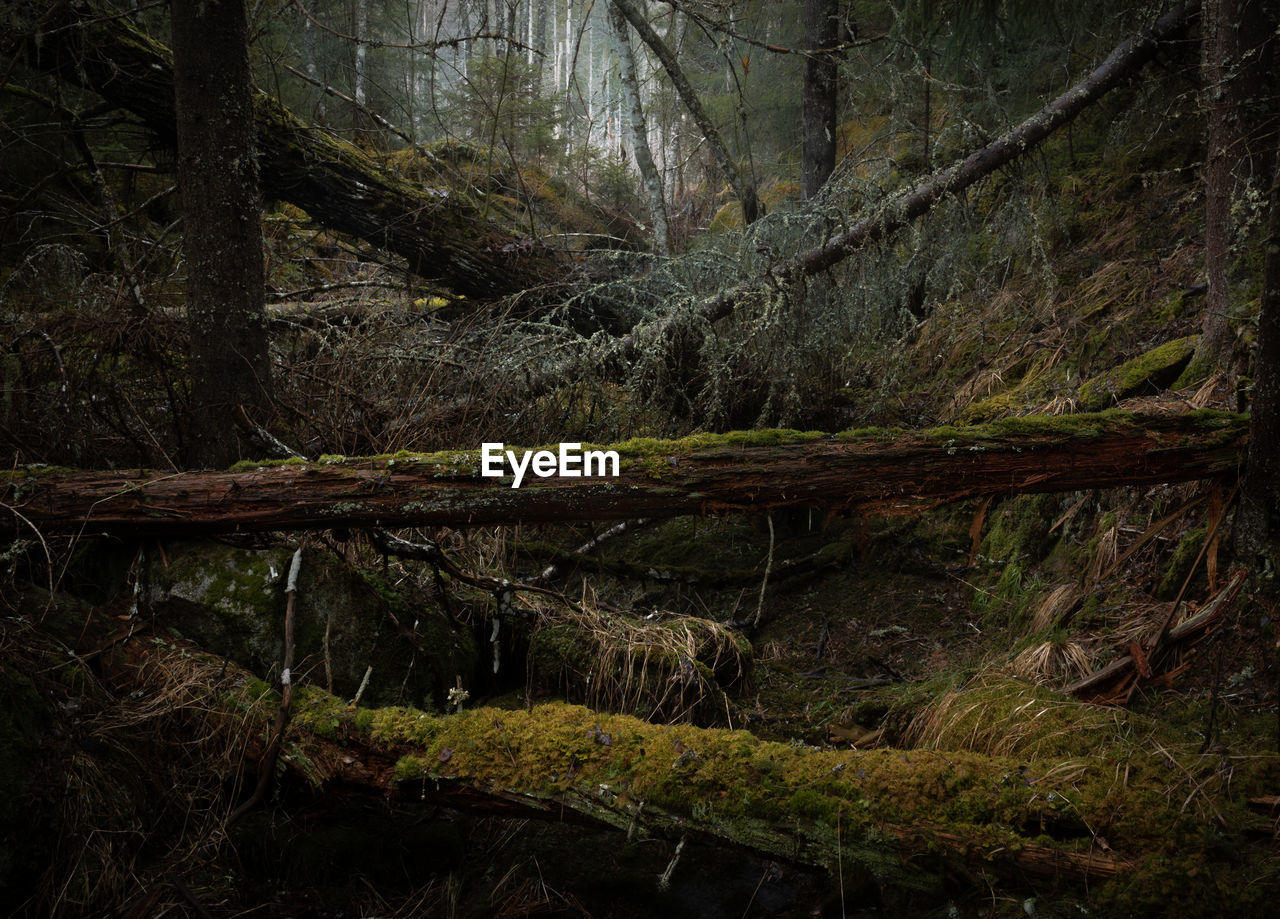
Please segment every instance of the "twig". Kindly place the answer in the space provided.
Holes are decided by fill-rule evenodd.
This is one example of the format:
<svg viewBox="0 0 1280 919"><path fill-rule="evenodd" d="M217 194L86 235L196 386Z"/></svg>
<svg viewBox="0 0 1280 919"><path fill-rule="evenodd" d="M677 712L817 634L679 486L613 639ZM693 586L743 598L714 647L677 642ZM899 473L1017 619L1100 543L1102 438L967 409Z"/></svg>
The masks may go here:
<svg viewBox="0 0 1280 919"><path fill-rule="evenodd" d="M1229 508L1239 489L1238 483L1233 489L1222 506L1222 513L1218 515L1190 568L1172 605L1160 628L1149 645L1148 653L1151 657L1159 650L1202 559L1210 544L1214 541L1220 525L1225 516L1225 510Z"/></svg>
<svg viewBox="0 0 1280 919"><path fill-rule="evenodd" d="M268 431L255 423L250 419L243 405L237 405L233 411L233 418L236 425L255 448L262 451L262 457L276 459L300 459L304 457Z"/></svg>
<svg viewBox="0 0 1280 919"><path fill-rule="evenodd" d="M342 282L331 282L291 291L270 293L269 296L275 301L287 301L342 289L376 288L393 289L403 289L405 285L401 281L393 282L374 280L357 280Z"/></svg>
<svg viewBox="0 0 1280 919"><path fill-rule="evenodd" d="M369 118L385 130L396 135L410 145L417 153L434 161L438 161L438 157L416 142L410 135L387 120L382 116L331 86L314 79L292 66L286 65L286 69L298 78L347 104L356 108L364 115Z"/></svg>
<svg viewBox="0 0 1280 919"><path fill-rule="evenodd" d="M666 868L658 878L658 886L660 891L665 891L669 888L670 880L680 858L685 842L683 835L676 847L672 858Z"/></svg>
<svg viewBox="0 0 1280 919"><path fill-rule="evenodd" d="M1208 751L1212 743L1216 727L1216 718L1221 684L1223 649L1219 646L1215 659L1215 663L1207 722L1204 739L1198 753L1203 754Z"/></svg>
<svg viewBox="0 0 1280 919"><path fill-rule="evenodd" d="M571 556L581 556L594 550L608 540L624 534L630 530L637 529L648 525L651 521L647 518L640 518L633 520L625 520L615 525L599 535L594 537L571 552ZM539 574L531 580L531 584L536 585L549 580L555 576L559 570L559 565L554 562L549 565Z"/></svg>
<svg viewBox="0 0 1280 919"><path fill-rule="evenodd" d="M517 591L538 593L558 599L564 599L555 591L532 584L514 583L506 579L469 574L452 561L434 541L413 542L398 537L381 528L370 528L368 532L373 543L384 554L415 560L428 562L460 581L494 594L508 593Z"/></svg>
<svg viewBox="0 0 1280 919"><path fill-rule="evenodd" d="M367 668L355 695L352 701L352 705L357 706L363 694L367 687L373 671L373 667L371 663Z"/></svg>
<svg viewBox="0 0 1280 919"><path fill-rule="evenodd" d="M179 878L175 875L171 875L169 879L172 886L179 894L196 912L200 919L212 919L212 916L195 895L193 891Z"/></svg>

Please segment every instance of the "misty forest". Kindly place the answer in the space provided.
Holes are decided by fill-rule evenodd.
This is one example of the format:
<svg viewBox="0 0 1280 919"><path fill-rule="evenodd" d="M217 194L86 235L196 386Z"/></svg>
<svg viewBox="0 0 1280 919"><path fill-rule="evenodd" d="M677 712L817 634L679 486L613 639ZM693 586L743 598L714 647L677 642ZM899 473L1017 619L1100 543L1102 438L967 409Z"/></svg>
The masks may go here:
<svg viewBox="0 0 1280 919"><path fill-rule="evenodd" d="M0 913L23 917L958 917L1276 916L1280 854L1280 8L1269 0L0 0Z"/></svg>

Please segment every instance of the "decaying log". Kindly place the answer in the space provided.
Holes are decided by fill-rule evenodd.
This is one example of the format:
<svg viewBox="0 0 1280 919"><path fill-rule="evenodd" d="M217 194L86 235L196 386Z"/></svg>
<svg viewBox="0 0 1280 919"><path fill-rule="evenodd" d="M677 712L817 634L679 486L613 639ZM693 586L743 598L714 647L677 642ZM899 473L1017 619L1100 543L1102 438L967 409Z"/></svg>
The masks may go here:
<svg viewBox="0 0 1280 919"><path fill-rule="evenodd" d="M518 489L510 477L482 477L480 451L354 459L287 460L261 465L242 463L230 471L177 473L19 469L9 472L0 493L7 524L29 526L43 532L203 533L368 526L469 525L668 517L795 506L826 511L908 512L922 505L993 494L1052 492L1193 480L1236 473L1244 460L1248 418L1234 414L1204 411L1178 416L1140 416L1123 413L1010 419L974 428L944 428L915 433L876 431L834 435L778 431L693 436L681 441L631 441L617 445L618 475L526 477Z"/></svg>
<svg viewBox="0 0 1280 919"><path fill-rule="evenodd" d="M555 252L535 240L513 233L492 217L502 206L476 189L461 188L456 178L428 185L411 182L379 167L356 147L309 127L288 112L274 97L260 91L255 101L261 182L264 196L289 202L307 211L317 222L404 257L414 272L468 297L486 300L563 277L564 266ZM0 40L0 51L20 54L27 65L93 91L111 103L136 115L163 143L174 143L174 103L172 59L168 49L120 16L90 4L55 3L27 36L15 31Z"/></svg>
<svg viewBox="0 0 1280 919"><path fill-rule="evenodd" d="M1080 798L1080 772L1072 769L1059 780L1022 762L974 754L892 749L830 751L762 741L747 732L649 724L636 719L553 702L525 711L478 709L442 718L402 708L359 713L320 691L308 689L297 709L295 739L306 752L309 780L321 782L321 789L391 796L505 817L550 820L674 840L691 837L785 863L834 870L839 862L864 869L879 884L902 886L908 873L958 859L968 870L1098 883L1115 877L1132 867L1111 839L1109 853L1091 845L1092 832L1077 815L1053 802ZM972 811L977 820L947 820L945 814ZM1048 844L1033 838L1050 829L1058 842ZM1017 792L1009 790L1009 775L1019 775Z"/></svg>

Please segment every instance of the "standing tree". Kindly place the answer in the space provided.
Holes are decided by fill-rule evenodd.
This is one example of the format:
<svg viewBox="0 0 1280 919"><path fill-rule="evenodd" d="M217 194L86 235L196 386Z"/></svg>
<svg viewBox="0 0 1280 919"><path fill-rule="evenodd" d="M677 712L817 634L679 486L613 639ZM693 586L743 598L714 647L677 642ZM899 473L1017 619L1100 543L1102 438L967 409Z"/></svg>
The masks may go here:
<svg viewBox="0 0 1280 919"><path fill-rule="evenodd" d="M742 206L744 223L753 223L759 214L759 205L754 182L750 176L742 176L730 155L719 133L705 110L671 49L654 30L634 3L629 0L611 0L611 6L615 7L626 17L641 39L652 51L668 74L674 88L701 131L717 164L724 173Z"/></svg>
<svg viewBox="0 0 1280 919"><path fill-rule="evenodd" d="M1280 558L1275 546L1280 540L1280 151L1278 149L1269 196L1269 211L1263 270L1263 287L1260 299L1254 386L1250 423L1250 442L1246 477L1243 484L1237 534L1239 548L1247 555L1269 554L1273 562Z"/></svg>
<svg viewBox="0 0 1280 919"><path fill-rule="evenodd" d="M1252 71L1248 96L1235 89L1229 95L1240 108L1223 116L1236 132L1247 129L1249 133L1237 136L1267 143L1252 143L1245 149L1252 157L1251 171L1265 177L1268 209L1266 235L1263 241L1262 290L1260 295L1247 471L1241 490L1241 504L1236 528L1237 548L1247 556L1264 557L1273 564L1280 562L1280 142L1275 131L1280 124L1280 80L1268 62L1274 60L1280 14L1273 5L1247 0L1215 0L1222 5L1235 7L1238 2L1254 8L1233 22L1219 23L1237 30L1247 24L1254 42L1249 51ZM1210 260L1209 293L1214 293L1214 267L1221 267L1225 280L1226 257L1216 266ZM1209 323L1217 321L1210 303L1205 339L1210 337ZM1229 161L1242 165L1243 157L1238 153ZM1217 178L1231 184L1231 172ZM1214 232L1208 227L1205 235L1212 241ZM1208 169L1211 178L1215 175L1211 159ZM1215 139L1211 122L1210 139ZM1225 247L1230 237L1220 240Z"/></svg>
<svg viewBox="0 0 1280 919"><path fill-rule="evenodd" d="M649 146L646 124L641 103L639 84L634 56L631 47L627 20L616 4L610 3L607 16L610 34L619 64L619 79L634 156L646 190L653 222L655 252L662 256L670 255L668 224L662 183Z"/></svg>
<svg viewBox="0 0 1280 919"><path fill-rule="evenodd" d="M803 105L802 122L803 133L802 152L803 194L806 199L814 197L834 170L836 154L838 84L836 59L831 50L839 40L839 0L804 0L805 47L809 52L805 59L802 98Z"/></svg>
<svg viewBox="0 0 1280 919"><path fill-rule="evenodd" d="M1245 183L1263 184L1271 145L1265 85L1270 74L1275 23L1269 23L1264 0L1206 0L1202 22L1203 69L1209 95L1206 160L1204 170L1205 192L1205 253L1207 288L1203 337L1196 360L1205 370L1228 365L1231 349L1229 319L1231 312L1229 266L1238 222L1237 209Z"/></svg>
<svg viewBox="0 0 1280 919"><path fill-rule="evenodd" d="M238 450L234 419L237 406L260 409L266 406L270 372L264 294L264 268L253 101L243 0L172 0L178 183L182 199L190 340L191 416L190 463L223 467L236 459Z"/></svg>

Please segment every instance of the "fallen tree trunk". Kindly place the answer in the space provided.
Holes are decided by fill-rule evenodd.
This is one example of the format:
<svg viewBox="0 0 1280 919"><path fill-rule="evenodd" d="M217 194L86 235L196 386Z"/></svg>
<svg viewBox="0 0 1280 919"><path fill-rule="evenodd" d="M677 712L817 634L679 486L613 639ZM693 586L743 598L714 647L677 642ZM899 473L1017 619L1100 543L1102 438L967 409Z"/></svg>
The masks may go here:
<svg viewBox="0 0 1280 919"><path fill-rule="evenodd" d="M430 803L505 817L567 822L659 839L700 839L774 860L838 871L846 891L887 900L948 897L960 883L983 890L989 875L1067 880L1082 894L1137 915L1157 915L1172 895L1206 907L1187 915L1212 915L1227 890L1248 914L1261 914L1273 845L1271 823L1247 808L1275 792L1280 757L1193 754L1157 733L1141 714L1103 713L1036 690L1001 708L975 698L997 725L973 740L1017 739L1006 756L946 748L835 750L760 740L746 732L657 724L562 703L525 710L473 709L445 716L404 708L360 708L303 682L295 687L279 765L295 784L276 807L308 807L298 785L319 796L358 795L399 799L405 809ZM7 622L5 663L18 678L29 674L43 691L14 696L36 713L84 709L88 727L71 727L71 753L58 761L78 789L102 795L103 806L36 824L56 846L90 835L119 835L126 856L155 841L133 825L143 795L157 794L202 850L215 854L231 794L250 795L240 765L265 770L279 698L241 668L169 634L154 642L147 633L151 619L109 615L129 608L130 596L120 595L105 609L37 594L24 605L31 613ZM97 860L76 858L50 868L48 880L94 878ZM142 869L182 870L186 849L175 848L176 862L138 861ZM47 794L23 799L42 817L58 804ZM102 900L119 895L105 886L84 885ZM119 780L137 771L146 783Z"/></svg>
<svg viewBox="0 0 1280 919"><path fill-rule="evenodd" d="M1203 411L1179 416L1139 416L1120 413L1011 419L974 428L942 428L920 433L873 431L837 435L776 431L694 436L681 441L631 441L615 446L617 475L526 477L519 489L511 476L483 477L480 451L354 459L287 460L261 465L242 463L228 472L134 473L115 471L65 472L23 468L9 473L0 495L11 521L45 532L121 531L187 534L357 526L468 525L676 516L803 506L834 512L859 509L888 513L982 495L1064 491L1191 480L1236 473L1244 461L1248 419L1236 414Z"/></svg>
<svg viewBox="0 0 1280 919"><path fill-rule="evenodd" d="M936 172L915 187L886 201L877 211L820 245L771 268L771 283L797 281L829 269L859 249L883 237L929 211L940 199L963 191L997 169L1032 150L1156 56L1162 44L1186 26L1199 3L1187 3L1167 13L1142 34L1125 40L1087 77L1006 134L958 162ZM730 289L705 302L702 311L707 321L716 321L728 315L744 295L760 288L760 281L752 285Z"/></svg>
<svg viewBox="0 0 1280 919"><path fill-rule="evenodd" d="M562 276L565 266L555 251L507 229L497 218L505 208L475 188L465 188L441 166L439 188L413 183L377 165L357 148L311 128L292 115L273 97L260 91L255 100L257 139L263 194L302 207L319 223L404 257L415 273L471 298L489 299L523 290ZM113 104L134 114L166 144L174 144L175 125L172 58L169 50L124 19L88 5L74 8L67 2L55 5L41 24L24 37L16 32L0 41L0 47L10 53L21 52L27 65L94 92Z"/></svg>
<svg viewBox="0 0 1280 919"><path fill-rule="evenodd" d="M673 840L696 839L790 864L843 871L851 886L904 890L939 885L954 858L977 877L986 872L1097 883L1121 876L1133 863L1118 853L1127 840L1112 836L1108 852L1089 844L1099 830L1055 802L1073 799L1086 814L1093 806L1082 790L1103 776L1082 779L1082 770L1027 769L1025 762L970 753L890 749L833 751L762 741L747 732L660 725L556 702L521 711L481 709L440 717L398 707L359 712L316 688L300 688L293 736L307 753L308 779L326 789L392 796L505 817L549 820ZM1009 775L1019 775L1018 790L1010 788Z"/></svg>

